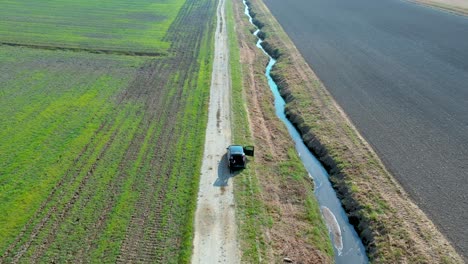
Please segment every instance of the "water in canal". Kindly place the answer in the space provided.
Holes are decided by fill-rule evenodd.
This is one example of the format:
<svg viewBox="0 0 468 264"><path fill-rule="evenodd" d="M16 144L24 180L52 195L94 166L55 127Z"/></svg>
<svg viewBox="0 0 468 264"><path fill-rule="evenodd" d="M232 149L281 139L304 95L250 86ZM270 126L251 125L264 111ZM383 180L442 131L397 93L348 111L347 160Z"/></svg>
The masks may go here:
<svg viewBox="0 0 468 264"><path fill-rule="evenodd" d="M352 264L357 263L368 263L368 259L362 242L353 227L349 222L348 218L330 182L328 173L317 159L309 150L304 143L299 133L289 120L285 117L285 102L280 94L277 86L270 74L271 70L276 61L261 46L262 40L258 39L257 45L270 59L265 71L269 86L275 98L275 107L277 116L284 122L295 144L296 149L304 165L315 184L315 190L314 192L320 206L321 211L329 230L335 253L335 264L348 263ZM249 8L244 0L245 9L245 13L248 17L251 24L255 26L252 22L252 18L250 15ZM258 34L260 30L258 29L254 32L254 36Z"/></svg>

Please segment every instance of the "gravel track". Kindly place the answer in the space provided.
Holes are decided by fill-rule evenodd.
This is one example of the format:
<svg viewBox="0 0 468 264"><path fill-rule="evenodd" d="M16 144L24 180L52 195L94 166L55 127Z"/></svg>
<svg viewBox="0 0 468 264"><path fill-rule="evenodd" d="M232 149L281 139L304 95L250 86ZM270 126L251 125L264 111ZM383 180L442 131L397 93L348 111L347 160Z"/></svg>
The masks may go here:
<svg viewBox="0 0 468 264"><path fill-rule="evenodd" d="M402 1L386 0L382 1L360 0L350 2L342 0L296 0L292 1L264 0L307 61L363 135L375 149L385 164L415 201L448 238L466 259L468 255L467 201L468 135L468 91L466 87L468 80L468 18Z"/></svg>
<svg viewBox="0 0 468 264"><path fill-rule="evenodd" d="M200 181L195 222L194 250L191 263L238 263L240 258L237 240L232 179L226 164L225 156L226 148L231 143L230 96L230 79L228 57L229 53L228 48L225 18L225 1L221 0L218 5L217 16L217 27L215 35L215 54L213 66L209 110L209 116L206 134L205 148Z"/></svg>

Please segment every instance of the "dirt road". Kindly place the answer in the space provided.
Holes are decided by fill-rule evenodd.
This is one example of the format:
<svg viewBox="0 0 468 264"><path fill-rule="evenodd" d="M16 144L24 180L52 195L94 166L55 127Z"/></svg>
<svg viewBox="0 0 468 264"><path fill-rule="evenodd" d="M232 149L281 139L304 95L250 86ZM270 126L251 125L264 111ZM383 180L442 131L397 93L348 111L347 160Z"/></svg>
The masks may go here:
<svg viewBox="0 0 468 264"><path fill-rule="evenodd" d="M230 98L230 83L227 36L225 18L225 1L221 0L218 5L217 16L217 27L215 35L215 55L213 65L208 122L206 134L206 140L200 182L195 223L194 250L191 263L238 263L240 257L236 235L237 231L235 219L234 202L232 181L225 159L226 147L231 143Z"/></svg>

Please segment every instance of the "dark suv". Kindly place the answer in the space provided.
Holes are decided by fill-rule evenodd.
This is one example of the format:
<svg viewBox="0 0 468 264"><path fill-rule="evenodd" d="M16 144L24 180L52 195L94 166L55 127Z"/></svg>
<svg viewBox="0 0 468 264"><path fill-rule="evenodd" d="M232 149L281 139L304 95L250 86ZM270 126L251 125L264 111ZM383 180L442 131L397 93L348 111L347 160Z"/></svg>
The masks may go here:
<svg viewBox="0 0 468 264"><path fill-rule="evenodd" d="M228 168L229 167L231 173L236 169L242 169L246 167L246 155L250 156L254 156L254 147L252 146L244 146L246 147L239 145L230 145L227 149Z"/></svg>

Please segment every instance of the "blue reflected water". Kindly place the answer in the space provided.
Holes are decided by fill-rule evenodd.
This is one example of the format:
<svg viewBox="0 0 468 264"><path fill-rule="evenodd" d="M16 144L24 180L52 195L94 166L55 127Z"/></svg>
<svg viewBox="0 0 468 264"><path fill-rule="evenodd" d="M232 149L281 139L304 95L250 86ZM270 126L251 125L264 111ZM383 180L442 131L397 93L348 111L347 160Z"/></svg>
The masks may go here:
<svg viewBox="0 0 468 264"><path fill-rule="evenodd" d="M256 45L270 58L265 74L267 78L269 86L275 98L275 107L277 116L284 122L295 144L296 149L305 167L309 174L313 179L315 186L314 192L320 206L323 215L329 229L332 242L334 246L335 256L335 263L368 263L368 259L362 242L353 227L349 222L348 218L330 182L328 173L317 159L308 149L304 143L299 133L289 120L285 117L285 102L279 92L277 85L273 80L270 74L272 68L276 61L264 51L261 45L261 40L259 39ZM244 0L245 12L252 24L252 18L249 12L249 8ZM254 35L258 34L259 30L254 31Z"/></svg>

